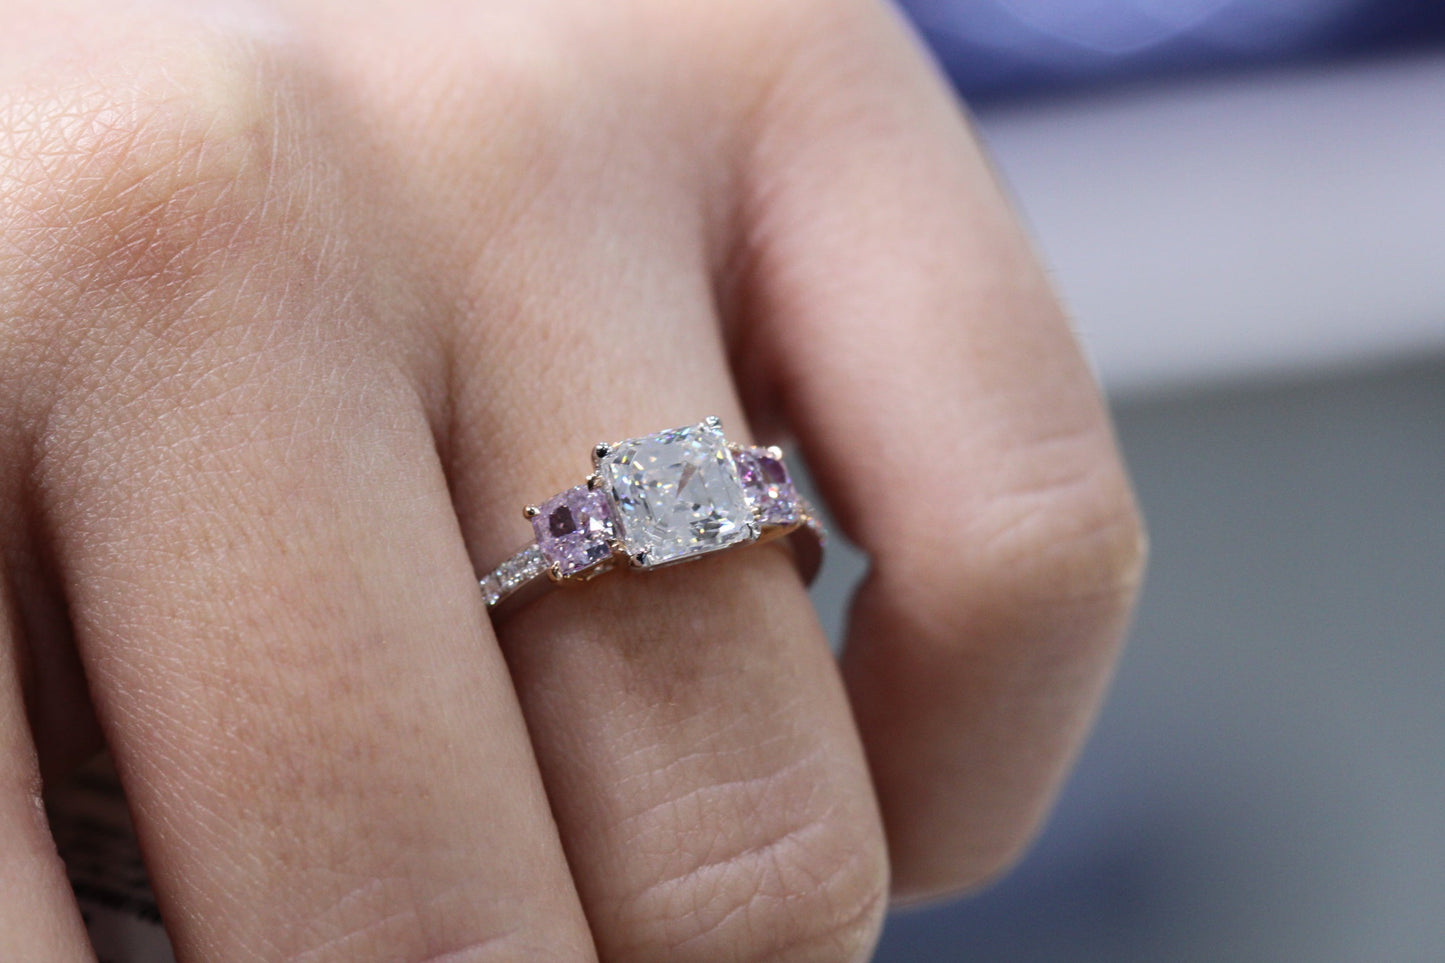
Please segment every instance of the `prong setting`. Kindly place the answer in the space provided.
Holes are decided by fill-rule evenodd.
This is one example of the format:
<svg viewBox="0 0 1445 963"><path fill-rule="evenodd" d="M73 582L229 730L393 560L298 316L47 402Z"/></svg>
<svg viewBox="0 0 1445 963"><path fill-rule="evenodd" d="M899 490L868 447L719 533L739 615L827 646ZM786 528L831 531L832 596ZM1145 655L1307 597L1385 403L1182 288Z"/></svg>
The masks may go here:
<svg viewBox="0 0 1445 963"><path fill-rule="evenodd" d="M524 506L523 513L533 529L534 543L480 580L487 607L493 609L531 584L576 584L620 568L643 572L669 566L733 545L763 542L803 530L821 544L823 533L814 513L793 487L778 446L748 446L727 441L718 416L709 416L692 425L592 447L593 468L582 483L543 502ZM816 556L807 570L816 571Z"/></svg>

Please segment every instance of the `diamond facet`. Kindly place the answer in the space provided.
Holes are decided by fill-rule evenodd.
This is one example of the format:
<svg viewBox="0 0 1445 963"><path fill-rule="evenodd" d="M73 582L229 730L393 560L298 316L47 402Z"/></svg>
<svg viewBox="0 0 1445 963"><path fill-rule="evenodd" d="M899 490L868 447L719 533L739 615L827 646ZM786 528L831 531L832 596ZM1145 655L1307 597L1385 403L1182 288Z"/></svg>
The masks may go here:
<svg viewBox="0 0 1445 963"><path fill-rule="evenodd" d="M510 592L530 580L541 575L546 569L547 562L538 546L534 545L528 547L505 561L499 566L495 573L501 593Z"/></svg>
<svg viewBox="0 0 1445 963"><path fill-rule="evenodd" d="M479 582L485 603L489 607L494 606L499 602L502 592L500 583L494 572L489 574Z"/></svg>
<svg viewBox="0 0 1445 963"><path fill-rule="evenodd" d="M741 449L735 456L743 489L760 522L772 525L784 525L796 523L800 518L797 493L784 464L771 450L759 448Z"/></svg>
<svg viewBox="0 0 1445 963"><path fill-rule="evenodd" d="M711 421L625 441L610 448L598 462L598 471L612 499L618 535L636 566L650 567L709 552L752 539L756 534L753 512L744 495L735 464L720 426Z"/></svg>
<svg viewBox="0 0 1445 963"><path fill-rule="evenodd" d="M548 563L555 566L561 575L575 575L609 558L612 551L609 539L613 533L610 505L602 492L591 491L584 484L565 491L539 506L539 512L531 519L537 544Z"/></svg>

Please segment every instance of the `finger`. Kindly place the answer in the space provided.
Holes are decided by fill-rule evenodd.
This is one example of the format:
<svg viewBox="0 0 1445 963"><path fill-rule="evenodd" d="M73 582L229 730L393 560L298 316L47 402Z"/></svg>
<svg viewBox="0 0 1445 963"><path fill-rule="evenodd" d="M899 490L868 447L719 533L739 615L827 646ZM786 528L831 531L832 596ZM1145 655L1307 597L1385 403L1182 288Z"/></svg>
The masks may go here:
<svg viewBox="0 0 1445 963"><path fill-rule="evenodd" d="M601 956L609 961L863 959L876 937L887 888L883 841L864 762L837 672L801 582L784 552L763 546L734 549L647 575L609 574L575 589L557 591L508 616L499 628L570 862ZM463 351L451 474L461 517L480 570L487 569L531 540L520 509L582 481L593 445L721 416L732 438L746 439L715 319L696 198L654 164L669 151L633 131L601 130L598 144L569 144L579 158L605 156L630 143L636 152L573 179L574 192L515 184L519 197L537 198L514 239L518 250L556 250L555 237L570 239L563 253L525 273L526 283L511 289L496 282L489 259L479 259L463 301L476 307ZM492 350L499 331L516 340L504 359Z"/></svg>
<svg viewBox="0 0 1445 963"><path fill-rule="evenodd" d="M163 59L165 72L131 62L125 86L100 82L94 97L37 107L34 192L19 198L28 216L46 228L20 237L44 278L80 279L60 297L22 299L22 325L62 325L67 376L42 406L47 412L35 487L104 733L135 812L137 829L169 932L181 960L587 959L593 954L509 679L489 631L420 401L369 307L385 294L348 269L362 242L340 228L335 187L316 184L315 170L342 171L345 159L300 139L286 119L303 110L300 88L257 88L276 64L239 63L235 50L182 46ZM79 126L99 139L77 150L60 135ZM106 89L130 90L141 103L115 106Z"/></svg>
<svg viewBox="0 0 1445 963"><path fill-rule="evenodd" d="M0 945L7 960L79 960L94 959L80 914L49 828L41 801L41 779L24 707L21 682L21 655L13 602L5 582L0 590L0 608L9 616L0 626L0 894Z"/></svg>
<svg viewBox="0 0 1445 963"><path fill-rule="evenodd" d="M499 628L574 873L601 955L611 960L864 958L876 934L886 883L880 827L864 763L834 664L797 574L784 552L756 546L636 577L618 574L540 599L508 618ZM693 363L671 358L647 366L654 388L633 400L609 391L617 403L550 421L524 409L519 420L536 429L463 440L456 484L479 559L496 561L524 543L529 534L516 507L577 483L595 440L695 420L696 412L719 411L738 426L737 406L721 375L722 357L709 349L699 377L687 377ZM713 323L694 306L630 304L620 295L602 310L646 321L612 334L638 349L665 324L705 334ZM508 451L517 479L487 468L491 451ZM601 387L610 373L599 369L584 376ZM488 397L503 379L493 370L486 378ZM473 423L497 422L478 413Z"/></svg>
<svg viewBox="0 0 1445 963"><path fill-rule="evenodd" d="M854 604L844 666L886 819L897 891L907 897L975 884L1009 862L1032 833L1083 735L1111 666L1140 573L1140 526L1104 408L1044 280L955 108L891 16L867 4L843 4L833 22L839 42L798 59L822 69L796 96L780 95L762 122L762 144L751 175L753 244L743 288L772 368L773 385L846 532L868 551L873 567Z"/></svg>

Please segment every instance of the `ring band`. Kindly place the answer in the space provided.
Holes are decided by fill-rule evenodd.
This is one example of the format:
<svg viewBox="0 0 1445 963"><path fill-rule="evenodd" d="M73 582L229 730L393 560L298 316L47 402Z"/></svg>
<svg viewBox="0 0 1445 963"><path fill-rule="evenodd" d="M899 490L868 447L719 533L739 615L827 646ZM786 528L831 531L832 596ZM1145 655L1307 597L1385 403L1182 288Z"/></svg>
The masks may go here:
<svg viewBox="0 0 1445 963"><path fill-rule="evenodd" d="M815 510L795 488L780 449L742 446L726 441L720 419L711 416L699 423L593 448L593 473L583 482L523 511L534 528L534 542L496 567L479 582L488 611L527 600L545 586L581 583L613 570L645 571L693 559L719 550L793 535L794 557L807 581L817 574L825 532Z"/></svg>

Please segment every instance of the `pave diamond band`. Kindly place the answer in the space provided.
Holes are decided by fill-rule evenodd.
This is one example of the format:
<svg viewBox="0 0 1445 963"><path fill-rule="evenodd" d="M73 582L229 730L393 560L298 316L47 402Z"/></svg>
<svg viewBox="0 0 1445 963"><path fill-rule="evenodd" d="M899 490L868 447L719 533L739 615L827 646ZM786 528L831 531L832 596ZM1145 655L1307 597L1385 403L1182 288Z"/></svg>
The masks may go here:
<svg viewBox="0 0 1445 963"><path fill-rule="evenodd" d="M581 582L618 568L643 571L692 559L718 550L794 534L808 537L794 540L795 556L808 579L817 571L824 531L813 509L796 490L779 449L741 446L727 442L719 418L708 418L699 423L593 448L594 471L584 483L525 509L536 540L481 579L480 585L488 610L521 601L548 584Z"/></svg>

